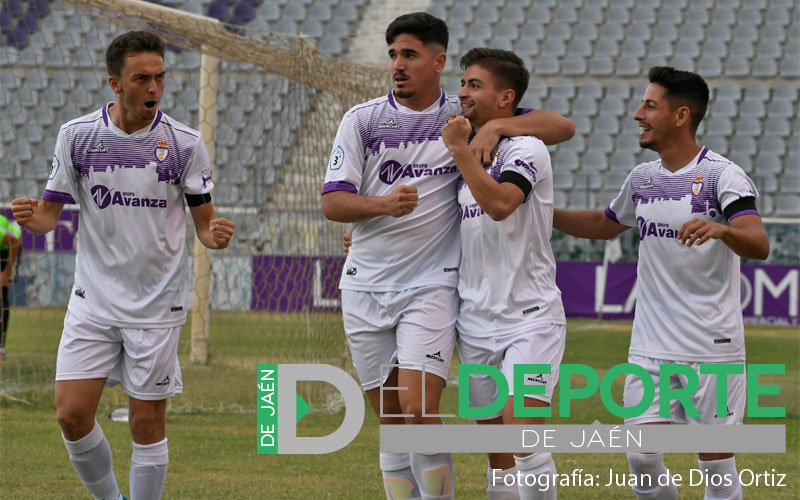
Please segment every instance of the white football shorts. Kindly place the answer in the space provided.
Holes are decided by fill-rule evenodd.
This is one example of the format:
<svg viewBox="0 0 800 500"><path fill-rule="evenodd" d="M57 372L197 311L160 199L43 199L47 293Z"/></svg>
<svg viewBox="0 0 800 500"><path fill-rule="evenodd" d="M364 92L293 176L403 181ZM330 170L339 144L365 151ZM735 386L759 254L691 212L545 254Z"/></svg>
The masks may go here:
<svg viewBox="0 0 800 500"><path fill-rule="evenodd" d="M525 385L544 385L546 392L540 395L526 394L526 396L550 403L559 377L559 369L564 352L566 337L566 325L535 325L519 332L493 337L477 337L461 334L458 341L459 355L462 364L484 364L493 366L503 373L509 385L509 396L514 395L514 364L549 364L551 373L526 373L525 378ZM481 407L488 406L494 402L497 396L497 386L494 380L487 375L470 375L469 388L470 406ZM474 420L487 420L501 416L501 411L494 415Z"/></svg>
<svg viewBox="0 0 800 500"><path fill-rule="evenodd" d="M458 310L458 295L455 287L429 286L414 288L397 292L374 292L342 290L342 306L344 327L353 362L364 390L375 389L385 382L391 370L386 368L381 371L381 365L400 364L401 368L420 371L438 376L446 382L456 340L455 322Z"/></svg>
<svg viewBox="0 0 800 500"><path fill-rule="evenodd" d="M641 424L653 422L674 422L692 424L720 424L737 425L742 423L746 404L746 373L727 376L727 408L724 415L716 415L717 375L699 373L699 362L682 362L671 360L662 360L638 355L630 354L627 362L642 366L651 376L655 384L655 394L651 406L639 416L625 419L625 424ZM682 364L690 367L699 375L699 385L697 390L689 399L699 412L699 417L689 416L678 399L673 399L670 403L670 417L660 417L659 412L660 393L659 386L659 368L660 364ZM627 373L625 382L623 400L624 407L633 407L641 402L644 390L643 385L639 377ZM672 375L670 379L670 387L676 390L687 386L687 377L683 375Z"/></svg>
<svg viewBox="0 0 800 500"><path fill-rule="evenodd" d="M90 320L81 318L67 310L57 358L56 381L106 378L106 387L121 384L124 391L131 397L142 400L163 400L182 392L182 379L177 353L181 327L146 329L125 328L102 325Z"/></svg>

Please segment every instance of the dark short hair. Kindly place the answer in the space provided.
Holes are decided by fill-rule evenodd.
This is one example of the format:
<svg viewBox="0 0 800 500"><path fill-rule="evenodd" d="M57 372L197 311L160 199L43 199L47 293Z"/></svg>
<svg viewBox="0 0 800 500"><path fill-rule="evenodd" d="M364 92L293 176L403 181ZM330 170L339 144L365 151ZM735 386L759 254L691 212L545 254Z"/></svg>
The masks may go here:
<svg viewBox="0 0 800 500"><path fill-rule="evenodd" d="M414 36L420 40L423 44L436 43L440 45L446 50L448 45L449 37L449 33L446 23L442 20L424 12L413 12L415 13L405 14L398 17L387 27L385 34L387 45L391 45L396 37L402 34L408 34Z"/></svg>
<svg viewBox="0 0 800 500"><path fill-rule="evenodd" d="M474 64L478 65L490 72L493 76L497 87L504 89L511 88L515 93L514 107L518 105L527 89L529 82L529 73L524 64L523 60L511 51L479 47L469 50L460 60L461 69L465 70Z"/></svg>
<svg viewBox="0 0 800 500"><path fill-rule="evenodd" d="M706 113L709 100L709 88L704 79L696 73L676 69L672 67L662 66L654 66L649 71L649 81L660 85L666 89L665 96L672 106L688 106L690 110L692 132L696 131Z"/></svg>
<svg viewBox="0 0 800 500"><path fill-rule="evenodd" d="M106 53L106 62L108 74L114 76L120 76L126 57L133 54L145 52L151 52L156 53L163 58L165 51L165 44L161 37L152 32L146 31L130 31L115 38L108 47Z"/></svg>

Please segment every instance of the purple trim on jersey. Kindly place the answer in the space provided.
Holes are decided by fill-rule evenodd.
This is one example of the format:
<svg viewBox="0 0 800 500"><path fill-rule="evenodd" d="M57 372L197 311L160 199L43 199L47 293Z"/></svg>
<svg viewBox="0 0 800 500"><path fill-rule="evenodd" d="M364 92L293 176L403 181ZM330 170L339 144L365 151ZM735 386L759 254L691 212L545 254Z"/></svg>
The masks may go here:
<svg viewBox="0 0 800 500"><path fill-rule="evenodd" d="M608 206L607 206L604 211L604 215L609 219L619 224L618 218L617 217L613 210Z"/></svg>
<svg viewBox="0 0 800 500"><path fill-rule="evenodd" d="M709 150L707 147L703 147L703 148L700 154L696 163L698 166L700 163L705 157Z"/></svg>
<svg viewBox="0 0 800 500"><path fill-rule="evenodd" d="M398 109L394 98L393 95L393 91L390 91L388 95L388 101L391 106L395 109Z"/></svg>
<svg viewBox="0 0 800 500"><path fill-rule="evenodd" d="M102 115L105 126L108 126L109 122L107 109L108 105L107 103L102 109Z"/></svg>
<svg viewBox="0 0 800 500"><path fill-rule="evenodd" d="M442 93L441 97L439 101L439 107L441 108L445 104L447 97L447 95L443 90Z"/></svg>
<svg viewBox="0 0 800 500"><path fill-rule="evenodd" d="M74 204L76 203L73 197L68 193L61 192L45 189L45 190L42 196L43 200L55 202L65 204Z"/></svg>
<svg viewBox="0 0 800 500"><path fill-rule="evenodd" d="M97 119L87 121L70 123L64 126L65 129L68 128L72 127L76 125L83 124L93 123L102 118L102 117L95 118Z"/></svg>
<svg viewBox="0 0 800 500"><path fill-rule="evenodd" d="M165 121L164 123L168 126L175 131L185 133L193 137L200 138L200 135L192 133L192 132L179 128L176 127L172 124Z"/></svg>
<svg viewBox="0 0 800 500"><path fill-rule="evenodd" d="M159 110L158 110L155 118L151 127L150 126L150 131L153 131L160 121L162 117L162 112Z"/></svg>
<svg viewBox="0 0 800 500"><path fill-rule="evenodd" d="M699 157L697 165L692 168L687 167L673 175L664 173L659 160L637 167L632 173L630 178L632 197L635 204L652 202L656 200L681 200L687 196L691 196L691 214L704 213L713 218L722 213L718 197L718 183L722 173L732 163L723 157L715 158L707 157L708 148L703 148ZM702 164L698 163L700 159L706 160Z"/></svg>
<svg viewBox="0 0 800 500"><path fill-rule="evenodd" d="M322 194L335 191L343 191L350 192L356 194L358 193L357 188L352 184L348 182L344 181L332 181L324 184Z"/></svg>
<svg viewBox="0 0 800 500"><path fill-rule="evenodd" d="M738 217L746 215L756 215L760 216L759 212L758 211L753 209L748 209L750 210L744 210L740 212L738 212L732 215L728 220L730 221Z"/></svg>

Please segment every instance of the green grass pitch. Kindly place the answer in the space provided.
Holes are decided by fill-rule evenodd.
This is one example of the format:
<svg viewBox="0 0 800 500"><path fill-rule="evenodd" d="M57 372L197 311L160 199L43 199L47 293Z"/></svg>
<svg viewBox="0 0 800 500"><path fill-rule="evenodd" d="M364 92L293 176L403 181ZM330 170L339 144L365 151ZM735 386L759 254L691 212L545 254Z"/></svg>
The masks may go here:
<svg viewBox="0 0 800 500"><path fill-rule="evenodd" d="M348 367L339 317L332 315L291 315L214 312L211 326L212 366L191 365L188 354L188 326L184 331L180 350L185 393L171 401L167 419L170 460L164 499L383 499L378 465L378 421L369 409L361 433L348 447L329 455L288 455L266 456L256 454L255 394L256 363L320 362ZM13 309L7 358L0 363L0 499L89 499L71 466L54 416L53 387L56 354L64 311L44 309ZM786 375L761 376L761 383L780 384L780 396L761 396L762 406L786 406L785 419L745 419L745 423L786 424L787 454L738 454L736 466L759 472L775 470L786 475L787 487L745 487L745 499L800 498L800 338L796 328L748 326L746 330L748 363L785 363ZM602 373L611 366L625 361L630 333L630 323L605 322L601 327L588 320L569 320L565 363L585 363ZM127 425L110 421L105 415L112 409L126 404L126 397L118 387L104 392L97 417L112 446L117 479L126 493L131 444ZM481 454L460 454L455 457L456 499L485 499L487 457ZM606 478L610 469L624 474L628 465L623 454L558 454L554 456L559 473L577 469ZM298 424L298 432L304 435L326 435L338 427L344 411L319 410L329 404L317 389L310 387L306 396L315 409ZM601 407L599 396L573 403L573 417L568 420L555 418L549 421L556 424L590 423L596 419L608 425L622 422ZM628 487L558 488L561 499L633 499ZM685 475L697 465L695 454L670 454L664 459L668 469ZM442 413L456 413L456 388L448 387L443 397ZM680 499L703 499L702 486L680 488ZM614 384L615 399L621 400L622 378ZM449 424L465 424L462 419L449 419Z"/></svg>

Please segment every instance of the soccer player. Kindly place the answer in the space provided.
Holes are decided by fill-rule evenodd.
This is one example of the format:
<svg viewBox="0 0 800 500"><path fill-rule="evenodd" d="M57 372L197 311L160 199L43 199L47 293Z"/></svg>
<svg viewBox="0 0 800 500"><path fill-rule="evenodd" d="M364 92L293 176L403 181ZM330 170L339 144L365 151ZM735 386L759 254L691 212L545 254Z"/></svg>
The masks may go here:
<svg viewBox="0 0 800 500"><path fill-rule="evenodd" d="M0 215L0 285L2 288L2 313L0 317L0 360L4 359L6 353L5 346L7 333L10 317L10 311L9 290L13 274L18 267L19 263L19 257L22 249L21 240L21 232L18 226L10 222L4 215Z"/></svg>
<svg viewBox="0 0 800 500"><path fill-rule="evenodd" d="M741 424L745 406L745 374L728 376L728 414L717 415L715 376L699 374L700 386L691 399L701 416L689 416L676 400L672 402L670 419L659 417L658 369L661 364L683 364L697 371L699 363L745 363L744 333L740 297L740 258L766 259L770 244L754 202L758 191L738 165L696 143L695 134L708 106L709 92L706 82L697 74L666 67L652 67L642 103L633 116L640 126L640 146L658 152L659 160L638 165L632 170L616 197L605 210L581 211L554 210L554 227L577 237L609 239L635 225L639 230L638 296L628 360L649 370L656 384L656 395L651 407L643 415L625 421L629 424L684 422L691 424ZM699 467L705 472L734 478L732 484L706 485L705 499L741 499L742 493L732 453L699 453ZM662 454L628 454L631 473L653 479L665 471ZM633 486L637 498L658 500L678 498L675 485L660 487L653 480L653 487ZM627 376L623 399L626 407L637 405L644 391L638 377ZM686 378L675 376L668 382L674 388L685 386Z"/></svg>
<svg viewBox="0 0 800 500"><path fill-rule="evenodd" d="M166 399L183 391L177 353L180 330L186 318L187 261L185 219L185 203L189 206L199 240L210 249L226 248L234 231L234 222L216 216L211 201L211 166L201 133L170 118L157 108L165 85L164 41L153 33L134 30L113 39L106 52L108 82L118 98L95 112L63 124L59 132L50 176L41 201L22 197L12 201L13 215L22 227L40 235L55 228L64 203L81 203L75 277L58 353L55 391L57 416L71 461L83 484L96 499L123 499L114 476L110 446L94 417L104 385L120 384L129 397L129 420L133 443L130 472L131 500L161 498L169 460L165 424Z"/></svg>
<svg viewBox="0 0 800 500"><path fill-rule="evenodd" d="M495 148L491 165L484 168L468 150L468 140L473 128L478 131L489 120L512 116L528 85L529 75L521 59L510 51L475 47L461 58L461 67L465 70L458 95L463 114L450 120L442 129L442 137L464 179L459 184L461 258L458 289L461 302L457 323L459 354L462 363L490 365L502 371L508 382L510 396L514 394L514 364L550 364L550 372L526 376L526 385L543 385L541 394L527 396L524 403L531 407L548 407L558 378L558 369L564 352L566 323L560 292L555 282L556 266L550 242L553 212L553 178L548 150L540 139L528 136L504 137ZM556 467L549 453L523 454L493 453L489 455L488 494L489 500L509 500L556 499L556 487L540 488L535 481L522 481L508 487L496 478L519 473L524 476L553 475ZM486 407L496 400L497 387L489 376L471 376L469 390L470 406ZM492 424L543 424L544 417L514 416L513 397L509 396L501 412L478 422Z"/></svg>
<svg viewBox="0 0 800 500"><path fill-rule="evenodd" d="M323 189L322 206L325 216L332 220L353 223L353 244L344 267L341 282L344 327L359 379L382 424L442 423L438 417L422 416L438 413L439 399L447 377L455 340L460 242L458 237L456 183L460 175L441 138L441 130L450 115L461 113L457 98L443 93L438 80L445 63L448 34L446 23L423 12L400 16L386 28L390 72L395 88L386 96L356 106L345 114L336 137ZM382 453L380 459L386 494L390 500L415 498L432 499L453 498L452 455L443 453L433 455ZM474 141L478 156L487 150L478 144L490 143L492 150L500 135L537 135L550 144L569 139L575 130L570 121L550 111L533 111L522 116L501 119L488 123ZM380 405L380 385L405 388L399 391L383 391L384 405ZM381 365L400 363L401 369L381 370Z"/></svg>

